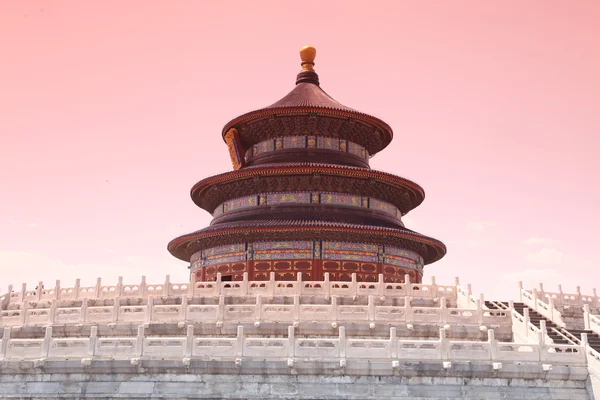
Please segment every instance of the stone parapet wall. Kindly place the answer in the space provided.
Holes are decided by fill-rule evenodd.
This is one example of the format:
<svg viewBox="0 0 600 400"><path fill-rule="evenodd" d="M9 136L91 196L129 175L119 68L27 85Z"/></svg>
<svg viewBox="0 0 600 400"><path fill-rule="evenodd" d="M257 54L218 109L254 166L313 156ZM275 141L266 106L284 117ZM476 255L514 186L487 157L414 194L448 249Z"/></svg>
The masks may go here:
<svg viewBox="0 0 600 400"><path fill-rule="evenodd" d="M454 341L446 338L446 328L440 328L438 340L398 339L395 327L389 328L389 338L359 338L346 336L345 326L338 326L338 336L322 337L296 337L295 326L288 326L286 337L249 337L245 335L243 327L239 326L235 337L223 336L196 336L193 325L187 326L187 335L173 336L147 336L145 325L139 325L136 336L118 337L98 337L97 327L91 327L90 337L53 337L53 327L46 327L44 337L39 339L16 339L11 337L11 328L5 328L0 347L0 360L80 359L83 364L95 359L129 359L132 363L144 359L180 359L184 364L195 358L206 360L232 360L237 364L246 359L278 360L285 359L291 365L298 359L339 361L340 367L344 367L348 360L369 360L373 362L389 361L393 367L400 361L422 361L427 360L440 362L465 361L489 362L499 369L504 362L541 363L556 365L587 365L585 346L537 343L523 343L497 342L493 330L488 330L488 341Z"/></svg>
<svg viewBox="0 0 600 400"><path fill-rule="evenodd" d="M489 364L457 362L447 369L441 363L415 362L403 362L392 368L389 363L348 362L344 368L333 362L298 361L290 368L286 362L246 361L238 366L231 362L210 363L194 359L187 367L176 361L150 360L134 365L125 361L94 361L87 366L75 361L56 361L48 360L42 363L26 362L3 362L0 374L0 397L15 399L114 399L118 398L135 399L159 398L168 399L394 399L406 400L462 399L519 400L588 400L592 398L586 389L587 375L585 368L570 366L557 366L547 372L538 364L504 364L502 369L496 370Z"/></svg>
<svg viewBox="0 0 600 400"><path fill-rule="evenodd" d="M219 295L217 299L211 298L180 296L166 299L150 297L136 302L131 299L112 299L111 304L97 304L92 300L71 301L67 304L60 304L67 302L54 300L45 304L37 304L34 309L26 301L20 309L0 310L0 326L8 326L118 323L174 323L181 322L211 324L229 322L239 323L244 322L260 323L265 322L291 323L304 321L334 323L399 324L448 324L462 326L510 326L511 320L510 312L505 310L490 310L479 307L475 309L448 307L445 299L438 300L435 306L412 306L412 297L408 296L392 302L385 298L370 295L365 298L343 303L344 298L334 295L327 298L303 298L299 295L288 297L271 298L258 295L242 297Z"/></svg>
<svg viewBox="0 0 600 400"><path fill-rule="evenodd" d="M271 273L268 281L250 281L245 273L241 281L231 282L221 281L221 274L217 274L215 282L196 282L172 283L168 275L163 283L148 284L144 276L138 284L125 284L120 277L116 285L104 285L99 277L95 286L82 286L78 278L74 287L63 287L58 280L54 287L45 287L43 282L39 282L36 289L28 289L24 283L19 291L14 291L13 286L9 284L9 292L0 297L0 308L4 310L9 309L11 305L19 305L25 302L35 302L57 300L98 299L109 299L131 297L146 298L150 296L180 296L184 295L208 297L221 296L246 296L250 295L273 296L321 296L325 297L334 295L350 297L361 296L383 296L391 298L402 298L409 296L416 298L442 298L457 299L458 280L452 285L438 285L433 276L430 284L412 283L407 275L404 283L385 283L381 274L376 282L358 282L354 273L349 282L330 281L329 274L325 273L323 281L303 281L300 275L296 280L283 282L275 280L275 274Z"/></svg>

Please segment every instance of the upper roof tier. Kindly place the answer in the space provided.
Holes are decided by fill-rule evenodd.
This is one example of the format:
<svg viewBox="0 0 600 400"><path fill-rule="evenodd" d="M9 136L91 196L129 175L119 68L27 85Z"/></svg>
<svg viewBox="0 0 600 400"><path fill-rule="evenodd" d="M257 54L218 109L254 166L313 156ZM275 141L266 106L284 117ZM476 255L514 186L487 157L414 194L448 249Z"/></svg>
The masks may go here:
<svg viewBox="0 0 600 400"><path fill-rule="evenodd" d="M295 88L283 98L270 106L244 114L232 120L224 126L222 134L225 140L229 131L234 129L238 132L243 148L247 149L251 146L262 141L276 137L310 135L341 138L358 144L364 147L371 156L385 148L392 141L393 133L391 127L380 119L355 110L340 103L327 94L320 86L318 75L313 69L316 52L314 47L306 46L300 50L302 70L297 76Z"/></svg>

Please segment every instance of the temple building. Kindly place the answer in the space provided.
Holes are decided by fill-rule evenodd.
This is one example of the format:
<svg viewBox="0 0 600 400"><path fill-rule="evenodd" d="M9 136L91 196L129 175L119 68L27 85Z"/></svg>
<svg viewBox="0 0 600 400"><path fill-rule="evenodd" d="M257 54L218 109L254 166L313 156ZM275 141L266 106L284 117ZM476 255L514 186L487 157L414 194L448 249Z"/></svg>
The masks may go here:
<svg viewBox="0 0 600 400"><path fill-rule="evenodd" d="M315 48L307 46L300 50L302 71L297 75L295 88L282 99L267 107L241 115L226 124L221 134L229 149L234 171L207 178L197 183L190 192L195 205L213 214L211 227L174 239L167 247L174 256L190 263L192 278L197 281L214 281L220 272L222 280L241 280L245 272L253 280L268 280L272 271L276 280L296 280L298 274L306 281L324 280L324 273L329 273L330 280L349 281L354 272L358 281L376 282L380 273L386 282L403 282L407 274L413 282L421 282L424 265L441 259L446 251L444 243L405 228L401 218L424 201L424 191L419 185L406 179L370 168L368 160L389 145L393 137L392 127L377 118L340 104L321 89L318 75L314 70Z"/></svg>
<svg viewBox="0 0 600 400"><path fill-rule="evenodd" d="M569 291L519 287L518 299L490 300L457 278L454 282L423 281L423 267L442 258L447 250L441 242L406 228L401 218L424 201L423 188L401 177L370 169L368 160L392 142L392 130L386 123L338 103L322 90L314 67L315 49L307 46L301 50L302 69L291 92L273 105L235 118L222 131L235 170L199 181L190 191L194 203L214 216L210 226L170 241L168 251L190 265L190 278L184 282L172 282L168 274L162 282L147 282L145 276L136 282L80 282L11 286L0 298L0 397L14 399L289 399L456 400L460 399L525 400L592 400L600 391L600 296Z"/></svg>

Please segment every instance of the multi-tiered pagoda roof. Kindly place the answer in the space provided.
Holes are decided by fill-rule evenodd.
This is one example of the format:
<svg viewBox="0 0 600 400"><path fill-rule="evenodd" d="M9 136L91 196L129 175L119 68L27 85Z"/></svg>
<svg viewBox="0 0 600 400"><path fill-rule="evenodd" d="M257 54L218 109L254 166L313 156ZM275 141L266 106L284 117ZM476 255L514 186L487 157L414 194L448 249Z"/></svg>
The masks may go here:
<svg viewBox="0 0 600 400"><path fill-rule="evenodd" d="M320 280L327 271L332 280L349 280L355 272L359 281L377 281L379 273L389 282L403 281L407 273L415 283L421 280L424 264L435 262L445 255L446 247L439 241L405 228L401 218L424 201L424 191L419 185L406 179L369 168L369 159L388 145L394 136L391 127L379 119L340 104L320 87L319 77L313 69L316 50L310 46L301 49L302 67L293 90L273 105L241 115L224 126L223 137L229 148L234 171L206 178L192 187L191 196L196 205L212 214L214 218L209 227L174 239L168 247L172 255L191 263L192 276L197 280L214 280L219 272L223 279L240 280L245 272L254 280L267 280L272 273L279 280L295 280L299 272L305 280Z"/></svg>

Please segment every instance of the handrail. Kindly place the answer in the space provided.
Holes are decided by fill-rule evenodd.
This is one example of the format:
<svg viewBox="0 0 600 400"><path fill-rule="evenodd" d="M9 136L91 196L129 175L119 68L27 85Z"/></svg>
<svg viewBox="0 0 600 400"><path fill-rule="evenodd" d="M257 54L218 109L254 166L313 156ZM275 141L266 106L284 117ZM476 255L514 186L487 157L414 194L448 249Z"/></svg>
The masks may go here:
<svg viewBox="0 0 600 400"><path fill-rule="evenodd" d="M550 297L548 303L544 302L540 297L538 290L534 288L531 292L524 289L523 288L522 282L519 282L519 295L520 301L530 308L537 312L558 326L565 328L566 324L563 319L560 311L555 306L554 299Z"/></svg>
<svg viewBox="0 0 600 400"><path fill-rule="evenodd" d="M95 286L82 286L79 278L74 287L62 287L58 280L53 288L45 288L41 281L34 290L29 290L26 284L22 285L21 291L14 291L12 285L9 286L9 292L0 298L1 309L7 309L8 305L21 304L26 301L35 302L57 300L100 299L110 299L128 297L168 296L193 295L197 296L244 295L260 294L265 295L306 295L325 296L336 295L359 296L373 295L384 296L409 296L425 298L436 298L443 297L455 299L458 285L438 285L433 276L430 284L410 282L410 276L406 274L404 283L384 283L383 274L379 275L377 282L358 282L354 272L351 281L330 281L329 274L325 273L323 281L302 281L302 275L298 274L297 281L276 281L274 272L270 274L270 279L266 281L248 281L248 274L244 272L242 281L222 281L219 273L216 281L198 282L172 283L168 274L162 284L148 284L144 275L138 284L124 284L121 276L116 285L103 285L99 277Z"/></svg>
<svg viewBox="0 0 600 400"><path fill-rule="evenodd" d="M404 305L386 305L385 300L380 297L371 295L367 296L367 304L341 304L337 295L332 295L326 304L310 304L302 303L299 294L293 295L293 303L281 304L269 302L268 298L259 294L252 296L238 297L234 305L225 299L229 296L219 295L217 301L212 300L212 304L202 304L190 303L191 296L183 295L179 304L162 304L162 298L150 296L145 304L122 305L119 297L115 299L108 305L94 305L87 299L83 299L77 307L53 300L47 308L29 308L28 302L23 303L23 308L19 309L0 311L0 324L5 326L46 325L88 323L181 322L185 321L206 323L229 322L270 322L321 321L332 322L345 321L423 323L435 324L486 325L496 325L509 324L510 314L505 310L483 309L478 301L478 309L448 307L446 299L440 298L437 306L423 307L413 305L413 296L404 296Z"/></svg>
<svg viewBox="0 0 600 400"><path fill-rule="evenodd" d="M548 304L552 301L555 306L573 306L582 307L586 304L594 308L600 308L600 298L597 294L596 289L594 288L591 295L582 294L579 286L576 287L576 293L565 293L562 289L562 285L558 285L558 292L549 292L545 291L543 285L540 283L537 288L527 293L531 293L536 290L538 294L538 298L544 300L544 302ZM519 282L519 288L523 289L522 282Z"/></svg>
<svg viewBox="0 0 600 400"><path fill-rule="evenodd" d="M206 337L194 335L194 325L188 325L186 335L165 337L147 336L144 325L139 325L136 337L97 337L97 327L93 327L88 338L57 338L53 336L52 327L47 327L43 339L22 339L12 338L10 328L5 328L0 348L0 360L38 360L50 357L54 359L102 359L131 360L143 358L154 359L182 359L193 357L217 359L275 359L301 357L329 360L359 359L366 360L470 361L551 363L561 365L586 365L586 347L574 345L556 345L548 346L543 343L523 343L499 342L495 339L493 330L488 330L488 341L456 341L448 339L444 328L439 329L439 340L397 339L396 328L392 327L388 338L377 338L359 339L346 336L344 326L339 327L337 336L332 337L310 338L296 337L294 326L289 326L287 337L278 338L264 337L246 337L243 326L237 326L237 337Z"/></svg>

